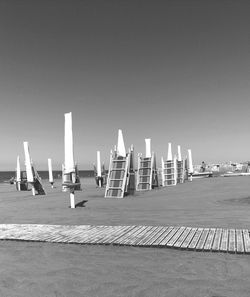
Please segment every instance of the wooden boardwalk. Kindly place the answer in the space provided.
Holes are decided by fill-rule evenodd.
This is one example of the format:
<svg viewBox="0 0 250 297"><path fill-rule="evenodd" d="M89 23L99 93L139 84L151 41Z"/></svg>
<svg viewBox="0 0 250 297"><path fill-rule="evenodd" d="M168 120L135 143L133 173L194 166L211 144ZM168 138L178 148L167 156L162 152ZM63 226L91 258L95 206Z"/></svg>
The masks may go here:
<svg viewBox="0 0 250 297"><path fill-rule="evenodd" d="M40 242L63 243L85 244L92 245L114 245L127 246L172 248L197 251L202 251L221 252L243 254L250 254L250 243L249 230L245 229L200 228L195 228L179 226L104 226L82 225L53 225L31 224L0 224L0 240L31 241Z"/></svg>

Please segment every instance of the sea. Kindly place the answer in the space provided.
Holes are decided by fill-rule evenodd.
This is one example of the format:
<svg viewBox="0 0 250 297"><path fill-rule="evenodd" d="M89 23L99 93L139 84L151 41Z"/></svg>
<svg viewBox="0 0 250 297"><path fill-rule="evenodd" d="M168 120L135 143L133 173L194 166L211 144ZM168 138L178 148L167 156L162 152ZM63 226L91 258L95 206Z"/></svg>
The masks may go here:
<svg viewBox="0 0 250 297"><path fill-rule="evenodd" d="M9 182L9 180L13 177L15 177L15 171L0 171L0 183ZM79 170L80 179L81 178L94 177L94 171L92 170ZM48 171L38 171L39 176L44 180L49 179L49 175ZM56 171L53 171L53 177L56 181L56 179L61 179L62 177L62 171L58 171L60 170Z"/></svg>

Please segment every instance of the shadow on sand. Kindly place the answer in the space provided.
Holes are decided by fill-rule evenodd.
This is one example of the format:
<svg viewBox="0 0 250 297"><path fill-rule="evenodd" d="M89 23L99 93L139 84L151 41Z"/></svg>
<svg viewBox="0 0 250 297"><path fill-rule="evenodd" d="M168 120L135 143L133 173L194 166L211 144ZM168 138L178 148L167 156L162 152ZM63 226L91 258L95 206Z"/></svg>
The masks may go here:
<svg viewBox="0 0 250 297"><path fill-rule="evenodd" d="M225 203L241 204L250 204L250 197L244 197L240 198L235 198L229 199L222 201Z"/></svg>
<svg viewBox="0 0 250 297"><path fill-rule="evenodd" d="M76 204L75 207L85 207L86 202L88 202L88 200L82 200L82 201Z"/></svg>

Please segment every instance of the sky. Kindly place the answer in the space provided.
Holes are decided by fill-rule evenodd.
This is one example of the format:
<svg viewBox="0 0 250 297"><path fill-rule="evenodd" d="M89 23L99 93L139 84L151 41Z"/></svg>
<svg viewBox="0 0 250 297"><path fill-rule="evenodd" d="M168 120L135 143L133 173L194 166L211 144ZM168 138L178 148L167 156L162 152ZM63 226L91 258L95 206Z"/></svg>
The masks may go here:
<svg viewBox="0 0 250 297"><path fill-rule="evenodd" d="M0 0L0 129L1 135L0 158L0 170L15 170L18 154L24 167L23 141L28 141L32 158L38 170L47 170L47 158L52 158L53 168L59 170L64 160L64 113L72 112L73 121L74 155L80 169L93 169L92 164L96 162L96 151L100 150L102 161L108 166L110 151L117 142L118 129L122 129L126 148L134 145L135 153L145 153L145 138L151 138L151 145L159 165L161 156L167 157L168 142L172 143L173 154L177 152L177 145L181 145L183 158L187 153L187 149L191 149L194 163L240 162L250 160L250 17L250 2L246 0L187 0L144 1L134 0L98 0L48 0L38 1Z"/></svg>

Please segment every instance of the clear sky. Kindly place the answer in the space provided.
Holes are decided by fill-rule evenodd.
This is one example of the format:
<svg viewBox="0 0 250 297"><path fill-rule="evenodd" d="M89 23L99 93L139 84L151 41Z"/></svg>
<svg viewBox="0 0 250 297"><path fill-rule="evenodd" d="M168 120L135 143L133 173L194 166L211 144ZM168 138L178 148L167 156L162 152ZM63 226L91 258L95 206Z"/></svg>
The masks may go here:
<svg viewBox="0 0 250 297"><path fill-rule="evenodd" d="M23 141L29 141L31 155L38 170L47 168L47 158L52 158L54 169L60 169L64 156L64 113L71 111L73 116L74 148L76 161L81 169L92 169L92 163L96 161L96 151L100 150L102 159L108 167L109 153L117 141L117 129L122 129L126 147L134 145L136 154L140 152L145 153L145 138L152 138L152 149L156 154L159 163L161 156L167 157L168 142L172 142L173 152L177 152L177 145L181 145L183 156L188 148L192 149L194 163L250 160L250 39L250 0L167 0L163 1L113 0L100 1L92 0L46 0L40 1L0 0L0 117L1 125L0 170L15 170L17 154L24 162Z"/></svg>

